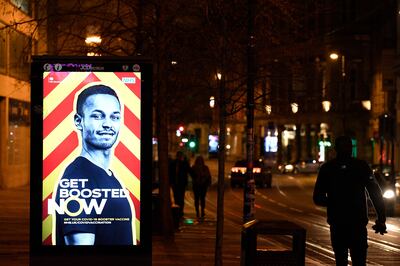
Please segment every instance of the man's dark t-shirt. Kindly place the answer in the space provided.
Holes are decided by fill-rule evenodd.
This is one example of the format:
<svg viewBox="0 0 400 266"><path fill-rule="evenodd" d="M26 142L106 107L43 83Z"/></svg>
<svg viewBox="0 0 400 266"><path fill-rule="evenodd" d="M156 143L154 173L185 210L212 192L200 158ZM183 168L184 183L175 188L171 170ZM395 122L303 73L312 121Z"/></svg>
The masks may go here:
<svg viewBox="0 0 400 266"><path fill-rule="evenodd" d="M382 219L384 219L384 208L380 189L368 164L364 161L353 158L345 160L334 159L322 165L318 175L314 191L314 202L318 205L327 207L328 223L332 225L342 225L355 224L365 226L368 222L366 190L367 190L373 202L378 215Z"/></svg>
<svg viewBox="0 0 400 266"><path fill-rule="evenodd" d="M126 195L121 191L122 187L114 175L108 175L105 170L97 166L84 157L78 157L67 167L62 177L63 183L63 188L61 185L61 179L57 189L56 200L57 204L60 204L60 199L69 200L65 195L60 194L61 189L67 190L72 194L72 190L82 194L79 198L86 201L86 206L94 206L92 201L96 201L98 209L94 208L87 214L84 209L80 212L81 205L75 200L68 201L67 210L75 216L70 216L66 213L56 215L56 245L65 245L64 236L69 234L78 233L91 233L95 234L95 241L94 245L133 245L132 226L132 211ZM101 212L102 202L106 201ZM69 186L67 184L74 184Z"/></svg>

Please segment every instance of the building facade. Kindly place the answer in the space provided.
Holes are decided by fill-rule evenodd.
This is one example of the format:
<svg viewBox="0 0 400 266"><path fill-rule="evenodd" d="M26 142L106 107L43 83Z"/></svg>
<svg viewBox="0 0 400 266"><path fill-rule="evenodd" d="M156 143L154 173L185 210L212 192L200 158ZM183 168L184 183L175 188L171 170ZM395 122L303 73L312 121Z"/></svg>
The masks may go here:
<svg viewBox="0 0 400 266"><path fill-rule="evenodd" d="M44 48L43 36L39 29L39 24L33 19L37 16L36 7L31 4L34 1L11 0L13 1L2 0L0 3L0 186L1 188L25 185L29 183L30 174L30 95L31 91L30 84L30 63L31 55Z"/></svg>
<svg viewBox="0 0 400 266"><path fill-rule="evenodd" d="M399 169L399 143L397 135L399 131L398 105L399 99L398 89L399 64L396 60L399 32L399 8L396 1L341 1L321 1L319 6L309 4L309 14L314 14L306 24L311 35L316 36L312 41L292 45L290 49L275 49L264 62L262 58L258 58L258 64L264 67L258 69L255 95L257 95L254 127L255 141L255 157L264 157L271 158L277 163L313 159L323 162L334 156L333 143L335 138L343 134L350 135L353 139L353 153L359 158L366 160L371 164L393 164L395 169ZM246 115L244 110L228 118L226 145L228 158L246 158ZM391 123L396 120L397 130Z"/></svg>

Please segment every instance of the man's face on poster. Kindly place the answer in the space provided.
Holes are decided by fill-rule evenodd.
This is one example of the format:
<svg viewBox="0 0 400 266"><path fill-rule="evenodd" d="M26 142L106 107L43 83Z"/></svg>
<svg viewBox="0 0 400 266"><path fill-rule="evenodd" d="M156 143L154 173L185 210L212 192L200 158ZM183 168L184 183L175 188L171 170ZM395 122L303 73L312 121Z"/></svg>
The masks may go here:
<svg viewBox="0 0 400 266"><path fill-rule="evenodd" d="M121 107L117 98L111 95L105 94L96 94L88 97L84 103L81 115L77 114L75 117L75 123L77 127L82 133L82 140L88 148L102 150L106 150L112 148L116 141L119 133L121 121Z"/></svg>

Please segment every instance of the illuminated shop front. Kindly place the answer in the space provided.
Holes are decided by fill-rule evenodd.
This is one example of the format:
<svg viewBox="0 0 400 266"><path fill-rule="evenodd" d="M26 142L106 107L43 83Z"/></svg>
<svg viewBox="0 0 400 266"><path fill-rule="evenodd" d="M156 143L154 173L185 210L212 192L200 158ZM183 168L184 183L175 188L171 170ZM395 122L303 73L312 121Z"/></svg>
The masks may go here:
<svg viewBox="0 0 400 266"><path fill-rule="evenodd" d="M280 125L269 123L267 127L261 127L260 133L261 139L261 145L260 154L265 158L270 159L272 158L279 163L286 162L293 162L312 159L322 162L324 162L333 156L332 150L331 135L329 127L327 123L311 124L286 124Z"/></svg>

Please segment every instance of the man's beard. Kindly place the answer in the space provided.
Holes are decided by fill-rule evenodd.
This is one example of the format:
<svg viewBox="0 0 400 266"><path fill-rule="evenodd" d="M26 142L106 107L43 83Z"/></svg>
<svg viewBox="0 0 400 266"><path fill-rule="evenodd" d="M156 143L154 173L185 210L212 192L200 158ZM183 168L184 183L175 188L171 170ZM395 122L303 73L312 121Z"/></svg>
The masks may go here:
<svg viewBox="0 0 400 266"><path fill-rule="evenodd" d="M107 150L112 148L117 140L118 134L119 133L114 133L114 134L110 140L106 141L96 138L94 140L90 140L86 142L92 149L103 150Z"/></svg>
<svg viewBox="0 0 400 266"><path fill-rule="evenodd" d="M107 150L111 148L112 148L116 141L116 139L111 143L106 142L94 143L90 143L90 147L91 145L94 149L101 150Z"/></svg>

